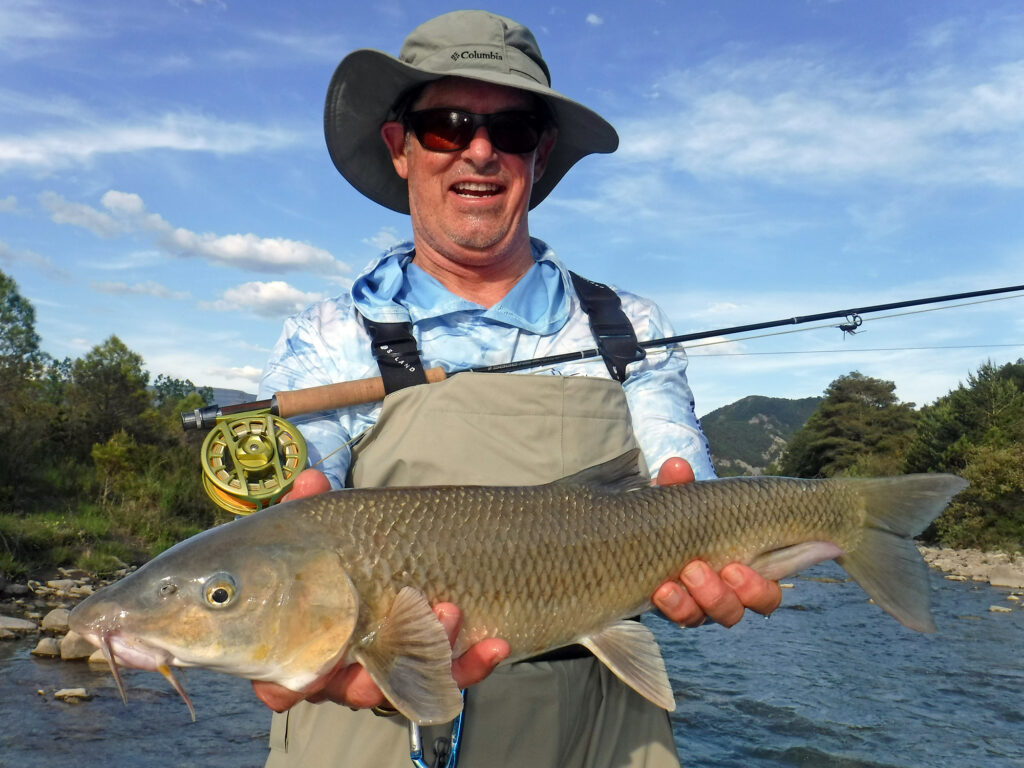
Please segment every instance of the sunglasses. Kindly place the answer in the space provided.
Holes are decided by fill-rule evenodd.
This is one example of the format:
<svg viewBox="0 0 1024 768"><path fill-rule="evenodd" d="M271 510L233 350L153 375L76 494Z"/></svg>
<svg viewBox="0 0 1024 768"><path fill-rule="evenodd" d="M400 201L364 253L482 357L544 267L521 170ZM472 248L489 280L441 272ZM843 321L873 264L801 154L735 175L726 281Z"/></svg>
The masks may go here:
<svg viewBox="0 0 1024 768"><path fill-rule="evenodd" d="M410 112L405 117L406 125L411 128L424 148L438 152L453 152L467 148L480 126L486 127L490 143L499 151L510 154L526 154L538 148L546 123L545 118L533 111L506 111L489 114L477 114L450 108L436 108Z"/></svg>

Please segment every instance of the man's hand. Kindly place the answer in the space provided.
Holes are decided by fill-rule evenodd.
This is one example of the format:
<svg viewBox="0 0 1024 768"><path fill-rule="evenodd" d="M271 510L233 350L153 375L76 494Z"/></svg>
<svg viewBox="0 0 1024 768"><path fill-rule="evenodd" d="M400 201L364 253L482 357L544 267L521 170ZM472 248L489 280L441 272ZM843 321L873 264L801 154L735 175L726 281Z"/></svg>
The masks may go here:
<svg viewBox="0 0 1024 768"><path fill-rule="evenodd" d="M314 683L302 694L271 683L253 680L253 688L258 698L273 711L283 712L302 700L313 702L331 701L357 709L379 706L387 703L383 693L360 664L340 665ZM500 639L488 639L471 646L463 655L453 661L452 672L456 684L461 688L466 688L483 680L511 652L507 642ZM448 634L449 642L453 644L461 626L461 615L457 607L449 603L440 603L433 608Z"/></svg>
<svg viewBox="0 0 1024 768"><path fill-rule="evenodd" d="M269 682L253 681L253 688L258 698L274 711L283 712L304 699L315 703L328 700L355 708L367 708L386 704L385 696L360 664L342 664L310 685L302 694ZM452 673L456 683L461 689L482 681L510 652L509 643L500 639L488 639L471 646L463 655L453 661ZM294 500L329 490L330 484L323 472L313 469L305 469L296 479L291 491L283 497L282 501ZM447 632L450 641L453 645L461 627L461 615L457 607L449 603L441 603L434 607L435 613Z"/></svg>
<svg viewBox="0 0 1024 768"><path fill-rule="evenodd" d="M717 574L705 561L693 560L685 566L680 575L680 582L667 581L658 588L653 597L654 605L672 621L687 627L699 626L709 619L725 626L732 626L740 620L747 608L766 616L781 604L781 590L777 582L768 581L747 566L737 563L728 564ZM679 457L665 461L658 474L656 485L673 485L694 481L694 475L688 463Z"/></svg>

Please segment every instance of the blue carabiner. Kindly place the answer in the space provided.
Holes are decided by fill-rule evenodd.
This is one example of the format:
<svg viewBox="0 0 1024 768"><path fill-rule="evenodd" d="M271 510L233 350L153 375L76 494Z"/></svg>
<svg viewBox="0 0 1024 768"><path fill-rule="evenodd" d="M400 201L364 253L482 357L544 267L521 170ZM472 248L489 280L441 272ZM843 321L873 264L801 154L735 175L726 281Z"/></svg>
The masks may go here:
<svg viewBox="0 0 1024 768"><path fill-rule="evenodd" d="M466 691L462 690L463 705L462 709L452 723L447 758L442 767L437 762L432 766L427 764L423 758L423 750L419 725L411 721L409 723L410 758L415 768L456 768L458 760L465 707Z"/></svg>

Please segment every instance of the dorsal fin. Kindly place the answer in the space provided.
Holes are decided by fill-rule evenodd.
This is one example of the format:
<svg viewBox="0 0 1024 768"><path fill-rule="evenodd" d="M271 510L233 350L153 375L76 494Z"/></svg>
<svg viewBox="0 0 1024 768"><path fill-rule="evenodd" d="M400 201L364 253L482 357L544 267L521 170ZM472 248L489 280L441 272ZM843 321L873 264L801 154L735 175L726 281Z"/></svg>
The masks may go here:
<svg viewBox="0 0 1024 768"><path fill-rule="evenodd" d="M552 485L586 486L592 489L610 492L624 492L649 487L650 481L642 455L638 448L634 448L617 457L603 463L589 467L576 473L557 480Z"/></svg>

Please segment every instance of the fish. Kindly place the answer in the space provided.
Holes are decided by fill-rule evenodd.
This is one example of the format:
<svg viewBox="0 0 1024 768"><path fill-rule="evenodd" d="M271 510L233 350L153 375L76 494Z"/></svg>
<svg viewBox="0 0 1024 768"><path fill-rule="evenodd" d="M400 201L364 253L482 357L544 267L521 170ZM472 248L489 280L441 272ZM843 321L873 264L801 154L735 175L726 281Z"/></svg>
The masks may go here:
<svg viewBox="0 0 1024 768"><path fill-rule="evenodd" d="M635 451L546 485L515 487L448 486L338 490L277 505L190 537L79 604L70 614L70 628L102 648L124 699L118 666L155 670L166 676L196 714L170 667L200 667L253 680L271 681L299 693L341 663L361 663L397 710L420 726L451 721L461 710L463 698L451 674L451 661L480 639L503 637L512 649L507 664L569 645L581 644L626 684L657 705L672 712L676 702L656 640L648 627L632 618L652 608L651 597L661 582L676 578L685 564L698 557L717 569L734 562L747 564L772 581L833 558L881 608L913 631L935 631L929 607L928 569L912 541L968 483L957 476L931 473L896 477L807 479L772 477L724 478L666 487L652 486ZM462 611L462 627L453 647L431 607L449 601Z"/></svg>

